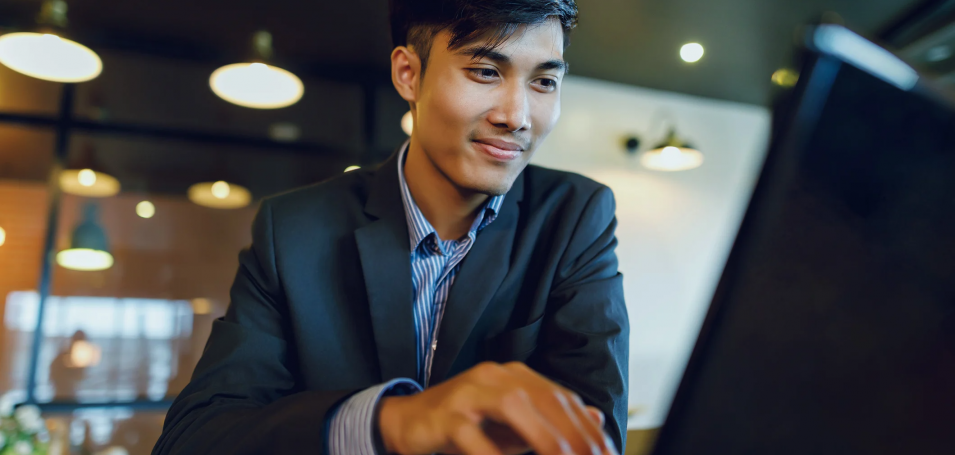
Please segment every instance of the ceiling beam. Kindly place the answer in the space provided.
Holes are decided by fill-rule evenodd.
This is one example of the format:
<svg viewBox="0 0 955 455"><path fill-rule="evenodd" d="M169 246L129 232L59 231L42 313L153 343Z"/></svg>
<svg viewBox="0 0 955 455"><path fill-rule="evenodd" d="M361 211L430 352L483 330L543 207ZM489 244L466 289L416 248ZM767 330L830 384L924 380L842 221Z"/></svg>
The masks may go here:
<svg viewBox="0 0 955 455"><path fill-rule="evenodd" d="M312 142L281 142L263 137L217 133L185 129L168 128L128 123L101 122L73 119L69 121L69 127L81 131L94 134L105 134L143 138L173 140L220 145L229 145L246 147L265 148L276 151L317 154L339 157L356 156L359 152ZM11 123L43 128L56 128L61 121L55 117L4 112L0 112L0 123Z"/></svg>

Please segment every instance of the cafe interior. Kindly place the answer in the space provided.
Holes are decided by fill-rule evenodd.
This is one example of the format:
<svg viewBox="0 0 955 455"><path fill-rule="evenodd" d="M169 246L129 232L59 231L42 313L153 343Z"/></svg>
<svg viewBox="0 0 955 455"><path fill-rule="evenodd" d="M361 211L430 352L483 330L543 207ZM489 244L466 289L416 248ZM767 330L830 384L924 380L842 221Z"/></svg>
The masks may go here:
<svg viewBox="0 0 955 455"><path fill-rule="evenodd" d="M48 454L148 455L160 434L166 410L191 377L215 319L225 315L240 250L251 243L251 223L263 198L380 163L408 138L414 128L408 105L393 89L389 67L390 39L386 0L290 1L1 0L0 9L0 394L5 402L37 405L48 432ZM680 381L763 163L773 123L772 108L799 82L798 37L808 23L838 23L889 49L948 88L955 88L955 2L934 0L580 0L580 20L565 57L571 69L562 86L562 114L556 127L534 156L532 164L580 173L612 188L616 197L618 256L630 322L628 454L647 454Z"/></svg>

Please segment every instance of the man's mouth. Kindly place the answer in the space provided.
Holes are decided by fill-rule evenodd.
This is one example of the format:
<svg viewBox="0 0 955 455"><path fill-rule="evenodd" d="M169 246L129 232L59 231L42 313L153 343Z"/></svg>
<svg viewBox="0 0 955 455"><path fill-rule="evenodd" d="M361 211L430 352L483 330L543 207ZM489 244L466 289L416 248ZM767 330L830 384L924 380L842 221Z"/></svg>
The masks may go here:
<svg viewBox="0 0 955 455"><path fill-rule="evenodd" d="M518 144L511 142L498 139L476 139L472 141L478 149L493 158L499 161L511 161L519 157L525 149Z"/></svg>

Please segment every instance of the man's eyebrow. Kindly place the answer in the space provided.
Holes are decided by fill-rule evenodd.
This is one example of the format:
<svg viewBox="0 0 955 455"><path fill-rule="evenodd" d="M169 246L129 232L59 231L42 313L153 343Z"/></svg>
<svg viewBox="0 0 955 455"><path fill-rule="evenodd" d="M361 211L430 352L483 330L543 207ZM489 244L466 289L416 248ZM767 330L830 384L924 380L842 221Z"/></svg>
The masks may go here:
<svg viewBox="0 0 955 455"><path fill-rule="evenodd" d="M457 54L469 57L472 59L485 58L501 64L508 65L511 63L511 59L507 56L494 50L488 50L482 46L472 46L470 47L464 48L456 52Z"/></svg>
<svg viewBox="0 0 955 455"><path fill-rule="evenodd" d="M509 56L493 50L488 51L481 46L474 46L462 49L455 53L476 59L480 57L486 58L497 63L508 67L512 62ZM567 73L569 66L566 61L559 59L553 59L539 64L534 68L538 71L558 70Z"/></svg>
<svg viewBox="0 0 955 455"><path fill-rule="evenodd" d="M551 60L538 64L536 68L539 71L558 70L565 73L569 70L569 65L565 60L554 59L556 60Z"/></svg>

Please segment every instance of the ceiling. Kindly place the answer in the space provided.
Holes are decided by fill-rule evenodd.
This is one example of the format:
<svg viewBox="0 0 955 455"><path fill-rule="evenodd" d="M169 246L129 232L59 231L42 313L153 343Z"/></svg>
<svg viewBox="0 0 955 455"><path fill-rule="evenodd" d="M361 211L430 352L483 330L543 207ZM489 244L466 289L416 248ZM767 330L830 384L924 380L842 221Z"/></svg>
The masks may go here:
<svg viewBox="0 0 955 455"><path fill-rule="evenodd" d="M796 28L825 11L836 11L850 28L871 35L919 0L579 0L580 21L567 56L574 74L635 85L745 103L767 105L771 99L771 73L788 64ZM276 52L287 64L338 74L340 79L359 74L387 74L390 45L386 0L313 1L273 0L268 2L247 0L69 0L71 32L88 40L91 44L183 58L225 61L245 53L252 31L264 27L273 33ZM23 25L35 16L40 0L5 0L0 7L0 26ZM681 44L697 40L706 47L706 56L696 64L684 64L677 55Z"/></svg>
<svg viewBox="0 0 955 455"><path fill-rule="evenodd" d="M108 70L95 80L75 86L74 117L91 125L111 125L111 132L98 128L74 131L67 162L92 149L100 163L131 191L147 191L181 195L194 182L223 179L246 185L257 197L316 182L340 173L347 165L379 162L406 138L398 123L408 106L391 87L388 66L390 44L386 0L311 1L191 0L69 0L69 35L99 52ZM572 74L646 87L757 105L769 105L774 92L770 77L775 70L789 64L797 27L830 10L838 13L849 27L873 37L914 5L946 0L579 0L580 21L567 54ZM300 75L308 88L302 100L290 108L267 111L241 108L218 100L208 87L208 74L218 66L246 57L253 31L263 28L273 32L277 63ZM28 129L0 121L0 179L46 180L56 141L53 128ZM61 85L32 79L0 66L0 114L19 113L54 118L59 110ZM0 0L0 30L30 26L42 0ZM270 127L289 122L301 130L301 138L280 151L270 138ZM706 56L696 64L683 63L678 56L682 43L697 41L706 46ZM914 53L938 41L955 37L939 26L930 40L912 38L897 45ZM136 130L156 128L179 131L178 138L123 133L119 125ZM229 139L195 140L198 133Z"/></svg>

